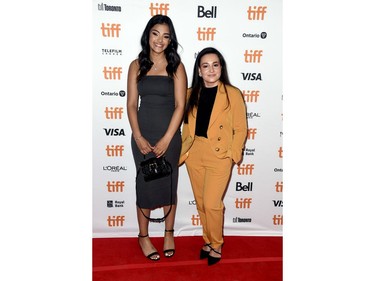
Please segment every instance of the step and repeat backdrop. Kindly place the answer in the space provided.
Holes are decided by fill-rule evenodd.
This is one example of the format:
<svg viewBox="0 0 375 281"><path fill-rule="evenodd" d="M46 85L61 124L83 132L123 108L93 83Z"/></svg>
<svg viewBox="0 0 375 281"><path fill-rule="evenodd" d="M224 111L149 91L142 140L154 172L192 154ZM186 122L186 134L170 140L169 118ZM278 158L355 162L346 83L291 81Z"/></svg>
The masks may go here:
<svg viewBox="0 0 375 281"><path fill-rule="evenodd" d="M168 15L173 21L180 45L179 52L187 72L188 86L190 86L194 62L197 54L204 48L210 46L217 48L225 56L231 82L242 91L247 108L248 133L242 164L233 166L233 174L225 198L225 212L224 235L255 236L282 236L283 220L283 150L282 139L283 135L282 88L282 0L238 0L226 1L222 0L188 1L175 0L157 1L135 0L114 0L98 1L94 0L92 8L93 68L93 199L93 237L135 237L138 233L135 199L135 181L136 171L130 145L131 131L126 111L127 85L127 74L129 63L136 58L141 49L140 42L141 35L150 17L157 14ZM184 165L180 168L175 236L201 235L200 221L186 169ZM150 223L150 236L164 236L164 223ZM152 212L153 217L162 216L162 210L158 209Z"/></svg>

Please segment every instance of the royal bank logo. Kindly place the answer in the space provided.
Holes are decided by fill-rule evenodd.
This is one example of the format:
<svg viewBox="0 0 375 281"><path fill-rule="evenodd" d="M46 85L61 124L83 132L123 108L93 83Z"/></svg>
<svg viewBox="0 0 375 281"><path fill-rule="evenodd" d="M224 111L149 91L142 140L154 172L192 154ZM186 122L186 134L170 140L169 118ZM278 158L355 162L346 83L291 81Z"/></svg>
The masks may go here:
<svg viewBox="0 0 375 281"><path fill-rule="evenodd" d="M125 200L120 201L118 200L112 201L114 200L107 200L107 207L110 208L117 208L124 207L125 202L123 201Z"/></svg>
<svg viewBox="0 0 375 281"><path fill-rule="evenodd" d="M255 154L255 148L246 148L245 151L244 150L246 156L254 156Z"/></svg>

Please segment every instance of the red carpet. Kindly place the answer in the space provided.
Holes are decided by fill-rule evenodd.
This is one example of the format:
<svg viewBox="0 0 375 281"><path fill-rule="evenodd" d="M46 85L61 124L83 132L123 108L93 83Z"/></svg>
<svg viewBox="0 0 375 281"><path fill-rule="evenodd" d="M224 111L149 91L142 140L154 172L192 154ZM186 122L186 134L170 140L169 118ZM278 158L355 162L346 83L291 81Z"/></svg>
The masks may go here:
<svg viewBox="0 0 375 281"><path fill-rule="evenodd" d="M176 252L173 258L165 258L162 253L163 243L163 237L151 237L154 246L160 251L161 258L158 262L151 261L144 257L138 245L137 238L93 238L93 281L126 280L147 281L151 280L160 281L164 280L177 281L193 280L238 281L250 280L255 281L282 281L282 237L269 237L237 236L225 237L225 243L222 249L223 256L220 262L212 266L207 266L207 260L199 260L199 252L203 243L201 236L190 236L186 237L175 237Z"/></svg>

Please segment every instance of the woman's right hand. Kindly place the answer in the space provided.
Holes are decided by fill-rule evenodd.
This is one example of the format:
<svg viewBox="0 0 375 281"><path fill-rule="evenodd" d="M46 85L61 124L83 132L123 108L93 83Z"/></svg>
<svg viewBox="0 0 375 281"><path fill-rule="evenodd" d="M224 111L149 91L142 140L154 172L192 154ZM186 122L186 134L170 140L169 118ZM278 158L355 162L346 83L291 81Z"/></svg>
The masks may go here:
<svg viewBox="0 0 375 281"><path fill-rule="evenodd" d="M146 155L153 150L154 147L142 136L140 137L139 137L135 140L138 147L138 148L143 155Z"/></svg>

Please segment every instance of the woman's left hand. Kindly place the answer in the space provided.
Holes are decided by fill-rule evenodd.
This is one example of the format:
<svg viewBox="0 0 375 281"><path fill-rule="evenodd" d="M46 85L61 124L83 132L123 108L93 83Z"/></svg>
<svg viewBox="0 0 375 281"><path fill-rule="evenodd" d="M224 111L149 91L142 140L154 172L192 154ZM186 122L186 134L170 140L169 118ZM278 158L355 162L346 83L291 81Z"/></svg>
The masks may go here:
<svg viewBox="0 0 375 281"><path fill-rule="evenodd" d="M156 156L158 158L165 154L169 146L169 142L163 138L159 140L153 148L153 152Z"/></svg>

